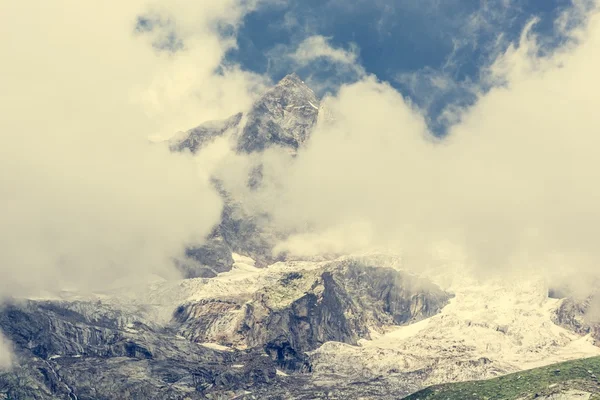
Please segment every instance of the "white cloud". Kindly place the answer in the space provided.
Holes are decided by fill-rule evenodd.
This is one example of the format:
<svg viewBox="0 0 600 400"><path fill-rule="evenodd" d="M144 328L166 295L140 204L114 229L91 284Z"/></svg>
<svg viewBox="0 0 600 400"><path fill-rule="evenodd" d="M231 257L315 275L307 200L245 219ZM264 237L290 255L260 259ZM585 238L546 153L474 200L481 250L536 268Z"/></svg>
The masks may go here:
<svg viewBox="0 0 600 400"><path fill-rule="evenodd" d="M335 119L321 122L308 145L295 160L269 153L265 157L266 188L255 202L272 212L281 225L300 233L278 247L299 254L313 255L318 249L347 251L337 243L364 248L375 245L396 248L425 263L437 243L448 241L463 248L468 261L487 271L544 269L551 275L595 273L600 256L595 240L600 234L599 182L600 166L597 156L600 96L597 72L600 68L600 16L597 10L588 13L589 20L585 27L571 34L579 41L570 41L550 55L540 57L534 36L525 34L519 46L510 48L497 59L490 71L505 84L479 96L476 105L461 111L462 120L452 128L447 139L439 141L429 135L422 115L393 88L370 77L341 88L338 95L324 100Z"/></svg>
<svg viewBox="0 0 600 400"><path fill-rule="evenodd" d="M195 160L185 155L176 156L146 140L148 133L167 134L193 126L201 121L226 117L248 107L263 79L231 66L216 74L224 54L236 43L219 35L215 27L223 23L235 25L250 7L236 0L156 3L147 9L144 2L106 2L92 8L86 3L69 0L50 3L28 0L4 6L0 22L4 33L0 42L2 84L0 168L0 216L4 228L0 234L0 295L28 294L65 288L87 289L113 283L116 278L142 279L147 272L172 275L169 259L181 252L184 242L201 238L218 219L221 203L204 176L197 177ZM471 261L487 269L541 267L558 274L593 270L600 257L595 240L600 234L598 134L600 124L598 71L600 67L600 19L597 10L584 14L590 18L587 27L571 34L575 39L547 57L539 57L533 37L524 35L520 44L500 56L490 71L507 84L480 95L474 107L461 111L462 121L453 127L448 139L438 142L429 135L423 116L392 87L363 74L356 51L333 48L325 37L314 36L299 45L291 57L298 65L322 58L362 73L360 82L343 86L337 95L324 100L334 119L320 122L309 145L295 160L274 151L264 155L266 189L247 199L250 207L265 207L281 226L303 232L280 245L280 249L310 255L320 252L340 252L377 245L393 246L425 262L437 242L449 242L462 248ZM183 42L185 51L158 53L150 46L163 31L134 36L132 23L144 9L173 22L167 28ZM236 177L252 163L236 159L228 178L237 186Z"/></svg>
<svg viewBox="0 0 600 400"><path fill-rule="evenodd" d="M83 289L97 288L121 280L139 280L152 273L168 277L175 275L169 259L180 254L186 243L202 240L219 218L221 201L204 176L198 176L194 159L187 155L173 155L163 146L149 144L147 136L154 133L165 135L194 126L203 121L226 117L247 107L252 101L254 89L262 84L262 79L232 66L216 73L226 51L236 44L218 33L217 26L229 23L235 28L243 14L249 10L248 2L234 0L157 2L131 1L92 4L70 0L48 3L36 0L6 4L0 17L3 33L0 41L2 88L0 130L3 134L0 155L0 220L4 221L0 239L0 295L25 295L68 288ZM150 46L155 37L162 34L159 28L145 34L134 34L137 16L148 12L170 21L169 27L185 44L184 51L172 53L158 51Z"/></svg>
<svg viewBox="0 0 600 400"><path fill-rule="evenodd" d="M296 50L291 56L298 64L305 64L319 58L325 58L330 60L331 62L345 64L356 64L358 56L357 48L353 47L349 50L342 49L333 47L329 42L329 39L319 35L315 35L307 38L302 42L299 45Z"/></svg>
<svg viewBox="0 0 600 400"><path fill-rule="evenodd" d="M13 357L11 348L11 344L5 339L0 331L0 372L7 369L11 367L13 362Z"/></svg>

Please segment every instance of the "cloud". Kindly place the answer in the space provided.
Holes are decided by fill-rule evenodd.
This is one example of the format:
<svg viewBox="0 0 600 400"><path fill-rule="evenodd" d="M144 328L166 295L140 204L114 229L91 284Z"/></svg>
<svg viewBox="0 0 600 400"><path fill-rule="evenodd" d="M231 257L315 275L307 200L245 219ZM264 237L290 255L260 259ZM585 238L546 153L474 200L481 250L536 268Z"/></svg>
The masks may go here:
<svg viewBox="0 0 600 400"><path fill-rule="evenodd" d="M511 0L490 0L481 2L475 7L465 3L449 1L442 4L428 4L422 11L410 10L414 12L426 12L439 21L440 31L446 33L441 41L450 46L441 64L434 66L428 65L420 69L399 71L392 79L402 91L423 109L428 118L428 124L432 130L438 134L445 134L448 128L458 121L449 116L457 116L456 110L474 104L478 93L485 92L496 83L488 81L487 69L515 42L519 42L519 35L524 31L537 34L536 41L536 52L550 54L568 40L574 29L583 23L594 2L589 0L574 1L569 8L555 6L549 7L539 14L531 14L530 5L518 3ZM553 21L553 15L559 16Z"/></svg>
<svg viewBox="0 0 600 400"><path fill-rule="evenodd" d="M12 365L13 361L13 357L10 343L5 339L0 331L0 373L4 370L9 369Z"/></svg>
<svg viewBox="0 0 600 400"><path fill-rule="evenodd" d="M95 5L69 0L61 0L50 5L36 0L10 3L3 9L0 74L4 76L0 101L2 142L0 153L0 219L4 222L0 238L0 296L34 296L63 289L90 290L146 279L150 275L177 276L170 259L181 254L186 244L201 241L218 220L222 204L206 177L197 173L197 161L189 155L174 155L164 146L149 143L147 136L151 134L166 136L208 120L226 117L247 107L252 101L256 89L265 84L261 78L233 66L222 66L223 55L235 44L234 33L242 17L255 5L236 0L155 2L130 1L126 3L108 2ZM182 43L176 51L165 51L152 45L166 32ZM165 21L143 31L135 30L141 16L151 16L157 21Z"/></svg>
<svg viewBox="0 0 600 400"><path fill-rule="evenodd" d="M402 92L407 94L410 98L420 108L427 119L429 128L437 134L443 133L450 126L458 122L461 110L475 102L482 89L481 83L467 79L459 82L449 73L428 67L415 72L406 72L397 74L394 81L400 87Z"/></svg>
<svg viewBox="0 0 600 400"><path fill-rule="evenodd" d="M321 121L307 146L295 159L270 151L263 157L265 184L253 202L271 213L279 225L295 234L277 248L299 255L313 255L321 251L363 250L373 246L390 247L404 253L418 268L430 262L435 246L448 242L461 249L467 263L487 272L542 270L551 278L596 273L600 254L594 239L600 234L599 181L600 165L597 157L600 96L597 90L600 64L600 16L597 8L586 14L585 23L569 33L577 40L570 40L550 53L541 52L535 35L526 30L519 42L500 55L488 71L495 85L487 92L476 92L475 105L459 109L447 137L439 139L429 133L423 113L391 86L370 76L352 84L344 85L337 94L322 101L334 118Z"/></svg>
<svg viewBox="0 0 600 400"><path fill-rule="evenodd" d="M354 82L358 80L366 74L364 67L360 64L358 46L353 43L348 44L348 49L331 45L330 38L319 35L311 35L307 30L303 34L309 35L301 41L290 44L278 44L266 52L269 62L269 74L274 75L284 75L293 71L297 72L304 77L306 81L316 93L321 94L336 91L343 83Z"/></svg>
<svg viewBox="0 0 600 400"><path fill-rule="evenodd" d="M296 50L290 57L300 64L305 64L319 58L325 58L335 63L355 65L357 61L358 55L356 47L352 47L350 50L346 50L332 47L327 38L319 35L315 35L307 38L302 42L299 45Z"/></svg>

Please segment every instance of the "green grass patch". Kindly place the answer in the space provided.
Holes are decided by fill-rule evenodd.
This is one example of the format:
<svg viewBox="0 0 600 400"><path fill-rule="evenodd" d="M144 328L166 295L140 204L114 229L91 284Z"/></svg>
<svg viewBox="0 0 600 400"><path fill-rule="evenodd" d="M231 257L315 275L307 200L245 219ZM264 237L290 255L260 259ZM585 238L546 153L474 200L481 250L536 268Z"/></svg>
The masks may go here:
<svg viewBox="0 0 600 400"><path fill-rule="evenodd" d="M486 400L503 400L532 399L560 392L568 389L585 391L593 394L590 400L600 400L600 384L598 378L600 374L600 357L590 358L566 362L516 373L488 380L454 383L430 387L406 397L405 400L465 400L469 399Z"/></svg>

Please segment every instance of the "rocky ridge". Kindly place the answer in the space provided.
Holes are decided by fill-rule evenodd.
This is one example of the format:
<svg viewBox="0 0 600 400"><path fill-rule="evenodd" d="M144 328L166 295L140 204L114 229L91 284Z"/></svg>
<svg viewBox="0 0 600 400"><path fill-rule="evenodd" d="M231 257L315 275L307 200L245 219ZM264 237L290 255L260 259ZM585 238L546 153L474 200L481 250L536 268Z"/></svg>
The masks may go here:
<svg viewBox="0 0 600 400"><path fill-rule="evenodd" d="M182 399L346 399L373 398L396 399L432 384L487 378L553 362L600 354L600 349L592 345L599 329L585 318L591 302L548 299L547 290L539 285L485 284L467 281L454 285L437 285L402 271L402 263L392 257L349 257L323 262L274 260L271 247L279 238L269 228L269 215L252 215L245 210L241 199L234 198L214 181L225 202L222 218L205 245L188 248L187 259L179 267L189 279L86 296L69 294L57 300L14 300L0 308L0 328L14 346L18 365L12 371L0 373L0 399L113 399L117 392L121 398ZM239 113L226 120L206 123L170 141L171 150L197 152L217 138L229 135L235 152L255 155L274 145L295 154L309 139L321 107L315 96L297 76L288 76L256 102L248 113ZM261 186L261 170L259 164L248 179L250 189ZM253 257L253 261L234 253Z"/></svg>
<svg viewBox="0 0 600 400"><path fill-rule="evenodd" d="M400 272L351 260L341 260L334 263L305 263L304 268L289 270L292 265L275 266L273 272L239 264L238 276L219 282L219 278L182 281L176 286L169 282L143 290L149 297L136 302L128 301L125 293L133 293L133 289L125 289L122 293L102 294L95 298L72 300L31 300L10 303L0 308L0 328L15 346L19 366L10 373L0 373L0 393L11 398L66 398L89 399L113 398L115 392L122 394L123 398L189 399L246 398L302 398L304 392L319 398L322 388L315 386L311 379L311 360L307 353L328 341L335 340L355 345L375 331L382 331L387 324L409 323L438 313L450 296L432 284ZM159 306L170 312L171 318L161 322L153 308ZM237 289L234 284L247 288L246 292ZM298 378L290 385L291 375Z"/></svg>
<svg viewBox="0 0 600 400"><path fill-rule="evenodd" d="M172 151L189 151L196 153L219 137L229 135L233 142L233 150L242 154L259 153L271 147L283 148L294 155L308 140L318 118L320 101L309 87L295 74L290 74L261 96L246 114L239 113L225 120L208 122L177 136L171 140L169 144ZM204 277L213 277L220 272L229 271L233 264L231 256L234 252L252 257L262 267L279 260L271 253L277 241L276 234L270 229L268 215L255 215L247 212L243 206L243 199L235 199L216 178L214 182L225 203L220 224L215 228L204 245L189 248L187 252L188 262L180 262L180 268L187 278ZM248 178L248 187L255 188L261 184L262 176L262 166L258 163Z"/></svg>

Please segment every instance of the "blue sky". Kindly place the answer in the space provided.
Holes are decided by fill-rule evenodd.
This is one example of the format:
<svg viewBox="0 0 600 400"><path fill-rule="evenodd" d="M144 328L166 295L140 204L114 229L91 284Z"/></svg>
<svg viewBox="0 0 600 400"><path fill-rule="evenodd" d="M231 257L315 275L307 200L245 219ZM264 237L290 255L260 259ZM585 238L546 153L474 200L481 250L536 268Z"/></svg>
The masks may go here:
<svg viewBox="0 0 600 400"><path fill-rule="evenodd" d="M572 3L568 0L525 0L517 2L513 0L356 0L352 1L330 0L291 0L283 2L269 2L246 16L237 35L238 47L227 54L227 61L238 63L245 69L270 76L275 81L293 70L306 79L340 83L351 81L357 77L324 60L317 60L307 65L297 66L281 55L293 52L302 41L311 36L320 35L327 37L333 47L349 50L357 48L359 62L366 72L390 83L424 111L432 130L441 135L448 126L440 117L442 111L450 105L468 105L476 99L470 89L479 83L481 70L512 42L517 41L525 25L534 18L540 19L533 29L549 47L561 41L554 28L554 22L559 14ZM432 84L432 77L443 78L448 84L441 87Z"/></svg>

